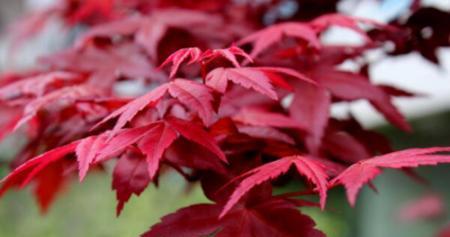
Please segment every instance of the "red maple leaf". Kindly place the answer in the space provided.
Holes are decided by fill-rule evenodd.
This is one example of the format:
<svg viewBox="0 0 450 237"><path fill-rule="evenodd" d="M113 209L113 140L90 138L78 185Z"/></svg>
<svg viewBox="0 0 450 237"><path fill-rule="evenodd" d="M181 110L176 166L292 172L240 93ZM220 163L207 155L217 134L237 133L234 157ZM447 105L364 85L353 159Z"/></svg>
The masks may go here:
<svg viewBox="0 0 450 237"><path fill-rule="evenodd" d="M287 200L275 198L262 198L262 200L253 200L251 205L242 204L232 210L226 215L219 219L217 217L223 208L221 204L199 204L178 210L178 211L162 218L161 222L153 226L149 231L142 235L143 237L170 236L203 236L212 235L220 237L233 236L260 236L264 237L281 236L287 236L324 237L324 234L314 228L314 222L306 216L299 212L295 204Z"/></svg>
<svg viewBox="0 0 450 237"><path fill-rule="evenodd" d="M132 194L139 196L146 188L150 181L149 174L148 174L146 162L143 156L138 153L130 151L124 154L118 161L115 166L113 173L113 177L112 186L115 191L116 189L116 195L118 203L116 210L118 216L120 214L123 208L125 202L129 200Z"/></svg>
<svg viewBox="0 0 450 237"><path fill-rule="evenodd" d="M251 189L257 185L272 180L281 175L289 170L291 166L295 166L297 172L304 176L313 183L314 183L321 197L321 202L322 209L325 205L328 175L325 172L323 164L321 164L319 160L301 156L291 156L289 157L285 157L252 170L242 175L244 179L239 185L233 193L221 213L223 217L240 199L243 196Z"/></svg>
<svg viewBox="0 0 450 237"><path fill-rule="evenodd" d="M420 149L411 149L395 152L361 161L351 166L330 182L333 185L341 184L346 187L348 199L351 205L355 204L357 195L362 185L372 180L381 173L381 168L393 168L397 169L404 168L412 168L425 165L435 165L441 163L450 163L450 157L446 155L441 155L436 153L450 151L450 148L426 148Z"/></svg>

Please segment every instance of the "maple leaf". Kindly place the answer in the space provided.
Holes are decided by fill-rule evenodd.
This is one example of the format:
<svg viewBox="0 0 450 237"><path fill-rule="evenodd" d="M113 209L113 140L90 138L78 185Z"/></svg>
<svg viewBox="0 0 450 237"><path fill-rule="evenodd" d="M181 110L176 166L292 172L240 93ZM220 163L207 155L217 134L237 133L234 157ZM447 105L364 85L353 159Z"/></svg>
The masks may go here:
<svg viewBox="0 0 450 237"><path fill-rule="evenodd" d="M18 185L22 187L26 185L44 168L49 165L62 159L67 155L75 151L75 149L79 142L78 141L54 149L44 153L30 160L18 167L1 181L2 185L0 191L0 195L2 195L10 188Z"/></svg>
<svg viewBox="0 0 450 237"><path fill-rule="evenodd" d="M348 16L340 14L329 14L318 17L309 23L318 32L322 32L332 26L338 26L350 29L358 33L367 43L372 41L365 30L359 25L362 23L382 28L385 27L389 27L381 24L373 20L355 17L353 16Z"/></svg>
<svg viewBox="0 0 450 237"><path fill-rule="evenodd" d="M199 115L205 125L211 125L214 110L212 104L213 98L210 89L206 86L200 83L195 82L183 79L176 79L170 83L168 90L169 94L175 98L177 98L180 102L188 107Z"/></svg>
<svg viewBox="0 0 450 237"><path fill-rule="evenodd" d="M417 93L409 91L392 86L386 85L379 85L378 87L380 88L388 94L392 96L399 97L413 97L426 96L425 94Z"/></svg>
<svg viewBox="0 0 450 237"><path fill-rule="evenodd" d="M190 58L190 59L187 63L188 65L193 63L198 62L201 57L202 51L198 48L195 47L191 48L186 48L180 49L170 55L160 66L160 68L172 63L171 71L169 77L173 78L177 72L181 64L185 61Z"/></svg>
<svg viewBox="0 0 450 237"><path fill-rule="evenodd" d="M210 151L223 161L227 162L226 158L219 146L215 143L215 139L207 132L201 127L195 124L188 121L183 120L172 117L165 119L172 127L184 137L189 140L201 145Z"/></svg>
<svg viewBox="0 0 450 237"><path fill-rule="evenodd" d="M67 179L63 176L65 171L62 163L55 163L45 169L41 170L40 174L36 178L36 185L34 189L34 194L38 202L40 207L41 213L45 214L50 206L57 196L63 189Z"/></svg>
<svg viewBox="0 0 450 237"><path fill-rule="evenodd" d="M331 106L331 96L324 88L306 83L299 82L295 89L294 98L289 108L290 113L293 119L309 132L305 140L307 146L311 153L317 154L325 128L328 122L330 106ZM314 104L310 102L314 100Z"/></svg>
<svg viewBox="0 0 450 237"><path fill-rule="evenodd" d="M266 127L268 126L286 128L306 129L299 124L299 123L288 116L284 115L285 114L270 112L255 108L243 108L239 113L233 116L233 120L239 122L250 125Z"/></svg>
<svg viewBox="0 0 450 237"><path fill-rule="evenodd" d="M142 96L138 98L133 100L115 111L105 118L94 127L96 127L115 117L119 117L110 135L111 137L117 133L122 127L126 125L126 123L133 119L139 111L143 110L146 106L154 106L165 94L168 89L169 84L163 84L158 87L154 89Z"/></svg>
<svg viewBox="0 0 450 237"><path fill-rule="evenodd" d="M129 200L132 194L138 196L143 192L150 182L150 178L147 169L146 160L142 156L135 152L128 152L121 156L121 157L116 164L113 173L113 177L112 186L115 191L116 189L116 196L118 203L116 209L117 216L119 216L123 208L125 203Z"/></svg>
<svg viewBox="0 0 450 237"><path fill-rule="evenodd" d="M116 117L119 117L112 131L111 136L115 134L124 126L137 115L137 113L147 107L153 107L163 98L167 91L171 95L179 100L183 104L189 107L192 111L196 111L203 120L205 124L210 124L212 119L213 110L211 102L213 98L210 93L209 89L201 84L187 80L181 79L177 79L169 83L163 84L144 95L132 101L118 109L105 118L94 127L96 127Z"/></svg>
<svg viewBox="0 0 450 237"><path fill-rule="evenodd" d="M364 184L372 180L382 172L381 168L391 168L395 169L406 168L412 168L425 165L435 165L441 163L450 163L450 156L436 154L443 152L449 152L450 148L442 147L437 147L433 148L423 148L409 149L378 156L365 160L359 162L353 165L348 168L338 176L331 180L330 185L332 186L340 184L344 185L346 189L349 202L353 207L356 201L357 195L363 184Z"/></svg>
<svg viewBox="0 0 450 237"><path fill-rule="evenodd" d="M450 35L450 30L444 25L440 24L440 22L448 22L450 19L450 12L431 7L422 7L416 9L408 15L406 19L396 19L390 24L396 27L393 29L375 29L370 31L369 33L372 38L379 41L384 42L388 41L394 43L394 48L388 52L391 55L398 55L410 53L416 51L421 54L421 56L433 63L439 64L439 59L437 53L437 48L448 46L450 45L448 39Z"/></svg>
<svg viewBox="0 0 450 237"><path fill-rule="evenodd" d="M43 96L37 98L33 100L24 107L23 115L21 119L17 123L15 126L15 130L26 123L34 117L41 110L47 108L53 108L58 105L62 106L72 104L79 99L91 97L98 95L98 91L91 87L85 84L81 84L83 85L71 86L62 88L49 93Z"/></svg>
<svg viewBox="0 0 450 237"><path fill-rule="evenodd" d="M97 25L92 27L76 40L74 47L77 49L81 49L89 44L89 42L96 38L103 38L112 37L120 35L130 35L137 31L141 25L143 20L143 17L139 15L135 16L132 16L125 18Z"/></svg>
<svg viewBox="0 0 450 237"><path fill-rule="evenodd" d="M327 132L325 137L323 141L323 147L327 150L334 156L338 159L347 163L351 164L369 158L371 155L367 149L362 143L363 142L359 140L347 132L338 130L340 131L331 131Z"/></svg>
<svg viewBox="0 0 450 237"><path fill-rule="evenodd" d="M266 67L253 67L256 69L262 70L263 72L268 73L274 73L289 76L296 79L312 84L316 85L317 84L316 82L305 75L302 74L295 70L289 68L279 67L270 67L264 66ZM278 78L278 80L277 79L279 85L280 82ZM274 83L276 82L271 78Z"/></svg>
<svg viewBox="0 0 450 237"><path fill-rule="evenodd" d="M146 155L148 175L152 181L155 177L160 166L160 162L166 149L179 137L176 131L165 123L157 123L159 124L147 132L144 136L139 142L138 146L141 151Z"/></svg>
<svg viewBox="0 0 450 237"><path fill-rule="evenodd" d="M147 78L163 82L166 78L162 73L157 71L152 64L149 64L148 59L137 46L130 43L126 43L111 47L105 47L103 48L93 45L80 49L72 48L64 51L40 58L39 62L50 68L54 69L72 71L84 73L90 73L89 78L89 82L99 88L110 89L113 82L121 77L125 77L134 79L139 78Z"/></svg>
<svg viewBox="0 0 450 237"><path fill-rule="evenodd" d="M319 237L324 237L324 234L314 228L314 222L308 217L300 213L293 203L282 199L271 198L252 205L243 205L230 211L228 214L220 219L217 218L222 210L223 206L219 204L199 204L184 208L162 218L160 223L153 226L149 231L142 235L142 237L195 236L209 236L211 235L219 237L234 236L257 236L264 237L281 236L288 237L292 236Z"/></svg>
<svg viewBox="0 0 450 237"><path fill-rule="evenodd" d="M286 23L282 23L267 27L259 31L249 35L240 40L237 44L240 45L251 43L253 46L252 53L251 51L250 56L254 58L268 49L273 45L283 39L283 36L298 38L304 40L314 48L319 49L321 45L316 33L308 24L295 22L288 22Z"/></svg>
<svg viewBox="0 0 450 237"><path fill-rule="evenodd" d="M253 62L253 59L244 51L240 48L235 46L230 46L232 47L221 49L209 49L203 53L198 47L184 48L180 49L170 55L160 66L160 68L172 63L172 65L169 77L172 78L174 77L180 66L186 60L188 65L195 63L207 63L213 60L218 57L222 57L226 59L232 63L236 68L240 67L240 64L235 56L241 56L248 60L249 62Z"/></svg>
<svg viewBox="0 0 450 237"><path fill-rule="evenodd" d="M222 38L227 39L238 33L234 29L227 27L223 27L224 21L223 17L217 14L207 13L193 10L172 8L173 9L162 9L155 13L144 21L139 31L136 35L136 42L144 47L148 53L152 58L156 58L158 50L157 49L158 44L161 40L167 31L171 28L183 29L195 36L198 36L204 39L209 39L212 41ZM213 32L217 35L211 34Z"/></svg>
<svg viewBox="0 0 450 237"><path fill-rule="evenodd" d="M423 57L432 62L437 64L439 63L439 59L437 55L437 48L444 46L450 46L450 43L448 39L450 36L450 30L439 22L448 22L450 19L450 13L436 8L425 7L418 10L411 15L406 22L405 25L406 30L411 33L410 42L402 43L401 47L410 47L417 50ZM424 32L431 32L431 34L424 34Z"/></svg>
<svg viewBox="0 0 450 237"><path fill-rule="evenodd" d="M123 129L118 132L115 136L108 140L109 134L108 132L96 137L90 137L83 139L77 149L77 154L79 162L80 172L80 180L83 179L90 164L93 162L97 163L103 161L107 158L118 153L136 142L140 151L145 154L148 168L148 173L151 180L155 178L165 151L169 148L178 136L178 132L187 139L192 141L204 147L221 159L226 162L226 158L220 149L213 141L214 139L200 127L175 118L167 118L167 123L159 121L142 127Z"/></svg>
<svg viewBox="0 0 450 237"><path fill-rule="evenodd" d="M80 182L83 180L87 173L90 165L94 160L96 157L98 151L105 146L107 137L103 136L95 136L93 137L88 137L83 139L77 146L75 151L76 153L78 164L79 174L79 178Z"/></svg>
<svg viewBox="0 0 450 237"><path fill-rule="evenodd" d="M212 40L223 39L227 39L239 33L231 27L223 27L224 21L220 15L185 9L175 8L169 9L161 9L148 16L132 16L92 27L76 44L77 48L81 48L94 38L101 37L108 37L112 38L118 36L134 35L134 42L144 48L149 56L156 61L158 54L158 45L171 28L182 29L196 36L200 36L203 38L209 38ZM211 35L212 31L216 35Z"/></svg>
<svg viewBox="0 0 450 237"><path fill-rule="evenodd" d="M219 173L227 173L223 163L219 158L218 160L216 155L203 146L197 143L188 140L183 137L179 137L166 151L164 154L164 161L169 165L173 167L183 175L181 167L186 167L195 170L209 171L213 171Z"/></svg>
<svg viewBox="0 0 450 237"><path fill-rule="evenodd" d="M56 88L63 85L70 85L70 84L78 81L79 83L80 76L74 73L66 72L57 72L57 71L30 77L7 85L0 88L0 99L5 100L11 100L19 98L23 96L31 96L38 97L42 96L46 93L48 89L52 88Z"/></svg>
<svg viewBox="0 0 450 237"><path fill-rule="evenodd" d="M26 162L17 168L4 178L1 181L0 196L4 196L5 192L14 187L22 188L34 180L37 182L34 191L39 202L42 212L45 212L60 190L64 182L63 174L64 170L61 163L66 155L74 152L78 142L74 142L69 144L59 147L44 153Z"/></svg>
<svg viewBox="0 0 450 237"><path fill-rule="evenodd" d="M253 62L253 59L244 51L240 48L236 46L231 46L231 47L223 49L218 49L208 50L203 53L201 59L207 62L214 59L215 58L220 56L226 59L232 63L236 68L240 67L240 64L237 59L236 56L241 56L245 58L249 62Z"/></svg>
<svg viewBox="0 0 450 237"><path fill-rule="evenodd" d="M120 130L114 137L110 137L110 132L108 131L101 134L97 136L93 136L82 139L79 145L77 146L76 151L79 169L79 178L81 182L84 178L89 168L92 163L98 163L104 161L108 158L119 153L125 149L129 146L135 143L147 134L151 129L158 124L149 124L149 125L140 127L125 129Z"/></svg>
<svg viewBox="0 0 450 237"><path fill-rule="evenodd" d="M302 175L308 178L313 183L314 183L320 195L320 201L322 209L325 205L327 186L327 180L328 176L325 171L325 168L319 161L312 158L297 155L295 156L291 156L285 157L273 162L263 165L241 175L241 177L245 177L240 183L228 200L221 213L221 217L225 216L238 201L250 190L254 187L265 182L272 180L285 173L289 170L292 165L294 165L297 171Z"/></svg>
<svg viewBox="0 0 450 237"><path fill-rule="evenodd" d="M238 132L243 133L256 138L269 139L278 140L287 143L291 144L295 144L295 141L288 135L274 128L270 127L258 126L254 126L238 125Z"/></svg>
<svg viewBox="0 0 450 237"><path fill-rule="evenodd" d="M353 137L354 137L361 143L365 146L369 153L374 154L383 154L388 153L393 151L393 150L390 143L388 139L381 134L377 132L367 130L357 123L355 119L351 119L351 124L355 124L349 126L353 126L355 127L349 129L349 133L353 133Z"/></svg>
<svg viewBox="0 0 450 237"><path fill-rule="evenodd" d="M332 95L342 99L348 100L365 99L369 100L375 108L381 112L389 121L401 129L407 131L411 130L410 126L402 115L392 103L389 95L384 92L384 90L370 83L367 78L362 75L349 72L335 70L333 69L320 68L314 72L314 77L319 83L330 91Z"/></svg>
<svg viewBox="0 0 450 237"><path fill-rule="evenodd" d="M278 97L272 86L270 82L270 78L266 75L260 70L248 67L232 68L227 68L219 67L208 73L206 79L206 84L217 91L221 93L225 93L227 86L229 80L235 83L240 85L245 88L254 90L269 97L274 100L278 100Z"/></svg>
<svg viewBox="0 0 450 237"><path fill-rule="evenodd" d="M4 108L1 108L2 112L2 114L11 114L9 119L0 123L0 141L2 141L2 140L13 132L15 127L22 117L22 116L20 113L13 110L12 111Z"/></svg>

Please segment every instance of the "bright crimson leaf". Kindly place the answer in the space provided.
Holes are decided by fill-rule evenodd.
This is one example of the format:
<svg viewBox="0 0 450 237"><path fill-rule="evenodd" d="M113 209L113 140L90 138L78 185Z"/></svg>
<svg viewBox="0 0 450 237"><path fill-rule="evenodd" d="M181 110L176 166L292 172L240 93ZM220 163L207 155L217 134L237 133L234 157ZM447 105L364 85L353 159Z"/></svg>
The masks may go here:
<svg viewBox="0 0 450 237"><path fill-rule="evenodd" d="M268 77L260 70L247 67L242 67L240 68L217 68L210 72L208 74L206 78L206 84L212 88L222 93L225 93L229 80L235 83L240 85L245 88L252 89L273 99L277 101L278 97L272 86Z"/></svg>
<svg viewBox="0 0 450 237"><path fill-rule="evenodd" d="M131 145L134 144L147 134L152 128L158 125L158 123L153 123L145 126L125 129L120 130L114 137L110 138L110 132L108 131L101 135L97 136L96 140L97 139L104 141L103 144L95 149L90 149L94 157L93 161L98 162L103 161L108 158L109 158L113 155L116 155Z"/></svg>
<svg viewBox="0 0 450 237"><path fill-rule="evenodd" d="M213 112L214 110L212 104L213 98L211 92L209 88L202 84L187 80L183 79L176 79L169 84L168 90L171 96L175 97L182 103L198 114L202 120L204 124L209 125L211 124L213 117Z"/></svg>
<svg viewBox="0 0 450 237"><path fill-rule="evenodd" d="M58 84L66 84L70 85L71 82L76 81L80 79L80 75L74 73L66 72L52 72L39 75L35 76L22 80L12 83L4 87L0 87L0 98L3 100L11 100L16 99L23 96L30 96L39 97L44 95L50 87L58 88Z"/></svg>
<svg viewBox="0 0 450 237"><path fill-rule="evenodd" d="M321 206L323 209L325 205L327 186L327 181L328 175L326 174L324 166L317 160L308 157L298 156L292 156L288 157L285 157L271 163L265 164L242 175L244 178L229 199L221 213L221 218L228 213L235 204L251 189L255 186L274 179L288 171L293 164L297 171L313 183L314 183L321 197L320 200Z"/></svg>
<svg viewBox="0 0 450 237"><path fill-rule="evenodd" d="M21 120L16 123L15 130L32 119L40 111L47 108L51 109L61 104L64 106L66 104L70 104L78 100L94 96L99 92L91 87L87 85L76 85L78 86L65 87L47 94L45 96L39 97L33 100L24 107L24 111Z"/></svg>
<svg viewBox="0 0 450 237"><path fill-rule="evenodd" d="M217 49L209 50L205 51L202 55L201 60L209 61L214 59L215 58L220 56L223 57L229 61L236 67L240 67L240 64L237 59L236 56L241 56L243 57L250 62L253 62L253 59L244 51L240 48L235 46L231 46L231 47L223 49Z"/></svg>
<svg viewBox="0 0 450 237"><path fill-rule="evenodd" d="M172 66L170 74L170 78L173 78L177 72L181 64L185 61L189 59L188 63L186 64L191 64L196 62L200 59L202 52L199 48L184 48L186 49L182 49L178 50L172 54L162 63L160 67L165 67L163 66L170 64L168 63L172 63Z"/></svg>
<svg viewBox="0 0 450 237"><path fill-rule="evenodd" d="M118 109L102 120L97 126L115 117L119 116L118 120L111 134L112 137L118 130L125 126L127 122L134 118L135 115L146 107L151 106L157 103L165 94L168 88L168 84L164 84L152 90L146 94L134 100L122 107Z"/></svg>
<svg viewBox="0 0 450 237"><path fill-rule="evenodd" d="M44 153L24 163L7 176L1 180L0 196L4 195L6 191L7 191L14 187L22 188L30 183L34 180L37 184L34 191L37 199L40 204L42 212L45 212L64 183L63 174L64 170L61 163L67 155L74 152L78 142L75 142L59 147Z"/></svg>
<svg viewBox="0 0 450 237"><path fill-rule="evenodd" d="M175 130L165 123L163 122L158 124L147 132L143 138L139 142L138 146L141 151L146 155L147 167L148 172L150 179L154 179L160 166L160 162L166 149L173 143L178 136Z"/></svg>
<svg viewBox="0 0 450 237"><path fill-rule="evenodd" d="M425 165L436 165L440 163L450 163L450 156L436 154L440 152L449 152L450 148L441 147L434 148L410 149L391 153L384 155L361 161L351 166L331 181L331 185L336 185L340 184L344 185L347 191L347 196L351 205L355 204L358 192L364 184L372 180L382 172L380 168L392 168L396 169L405 168L412 168Z"/></svg>
<svg viewBox="0 0 450 237"><path fill-rule="evenodd" d="M223 161L227 162L226 158L224 154L220 148L216 143L214 138L207 132L201 127L195 124L180 119L172 118L166 118L166 121L178 132L184 137L189 140L199 144L206 148L214 154Z"/></svg>
<svg viewBox="0 0 450 237"><path fill-rule="evenodd" d="M307 24L300 23L294 22L288 22L286 23L282 23L268 27L264 29L250 35L240 40L237 44L241 45L249 43L253 44L253 49L250 55L253 57L255 57L262 53L269 48L274 44L281 41L284 35L285 36L302 39L315 48L320 48L321 46L320 42L315 31Z"/></svg>
<svg viewBox="0 0 450 237"><path fill-rule="evenodd" d="M91 136L93 137L88 137L84 139L80 142L76 148L76 152L78 163L79 174L79 178L80 182L83 180L87 173L90 166L94 161L99 150L103 148L106 144L107 136Z"/></svg>

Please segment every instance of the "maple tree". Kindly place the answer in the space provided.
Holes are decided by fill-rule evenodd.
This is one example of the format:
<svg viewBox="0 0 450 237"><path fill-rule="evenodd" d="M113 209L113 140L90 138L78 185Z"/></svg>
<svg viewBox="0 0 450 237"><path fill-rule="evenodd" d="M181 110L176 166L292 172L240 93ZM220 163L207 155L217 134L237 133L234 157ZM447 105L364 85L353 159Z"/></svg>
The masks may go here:
<svg viewBox="0 0 450 237"><path fill-rule="evenodd" d="M440 24L450 17L448 13L414 4L407 22L397 19L386 25L371 20L350 17L336 12L337 1L294 1L307 6L290 15L274 14L284 1L248 2L225 1L61 0L54 6L33 14L12 28L11 33L19 43L33 36L52 15L64 21L68 30L80 25L86 28L68 49L40 58L36 69L21 73L4 73L0 81L1 139L16 131L26 138L26 143L19 151L12 165L13 170L1 183L0 196L11 189L32 185L40 207L45 212L62 188L76 176L81 182L91 170L102 167L111 160L116 160L112 186L116 193L118 216L132 195L138 196L151 184L157 185L159 177L169 170L174 170L191 182L200 182L204 193L212 202L186 207L164 217L142 236L326 236L315 225L313 220L298 209L303 206L315 206L325 209L328 189L341 185L345 187L350 204L354 206L360 187L369 183L386 168L405 170L419 166L450 162L449 147L420 148L393 152L386 137L365 128L354 118L340 119L331 116L330 109L334 103L366 100L393 125L405 131L411 131L410 125L392 102L394 97L408 97L414 94L399 88L371 83L369 69L371 62L366 53L373 49L384 50L386 55L396 55L418 50L427 60L438 63L435 51L437 47L449 45L450 32ZM291 195L274 195L272 182L282 176L307 184L305 193L318 193L319 203L310 202ZM322 38L331 27L342 27L354 32L363 40L360 45L336 45L323 43ZM128 98L117 89L124 82L139 84L141 89ZM344 61L353 61L358 65L355 71L347 71L339 67ZM435 29L434 34L425 38L420 33L426 26ZM384 47L388 42L395 44L392 51Z"/></svg>

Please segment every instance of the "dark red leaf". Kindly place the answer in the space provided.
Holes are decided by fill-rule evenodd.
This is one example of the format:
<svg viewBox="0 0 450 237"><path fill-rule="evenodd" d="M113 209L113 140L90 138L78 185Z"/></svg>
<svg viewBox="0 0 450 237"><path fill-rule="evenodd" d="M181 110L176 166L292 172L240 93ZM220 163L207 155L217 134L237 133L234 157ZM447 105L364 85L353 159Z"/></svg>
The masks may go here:
<svg viewBox="0 0 450 237"><path fill-rule="evenodd" d="M117 212L117 216L119 216L123 208L125 203L129 200L132 194L139 196L145 189L149 183L150 179L148 174L146 162L145 158L141 155L135 152L130 151L124 154L118 161L115 166L113 174L112 188L116 191L116 195L118 202L116 210Z"/></svg>
<svg viewBox="0 0 450 237"><path fill-rule="evenodd" d="M142 235L142 237L197 236L207 236L211 235L219 237L235 236L284 237L304 236L305 237L324 237L324 234L314 229L314 222L308 217L300 213L296 207L291 203L287 201L273 198L250 206L243 205L235 209L220 219L217 218L223 207L218 204L200 204L181 209L174 213L166 216L162 218L161 222L153 226L149 231Z"/></svg>
<svg viewBox="0 0 450 237"><path fill-rule="evenodd" d="M206 148L214 154L223 161L227 162L226 158L224 154L220 148L216 143L214 138L207 132L201 127L193 123L186 121L174 118L167 118L166 121L178 132L184 137L189 140L199 144Z"/></svg>
<svg viewBox="0 0 450 237"><path fill-rule="evenodd" d="M392 103L390 96L381 89L371 84L366 78L361 75L349 72L339 71L332 69L321 69L313 74L318 81L318 82L330 91L335 96L342 99L347 100L367 99L392 123L403 130L407 131L411 130L410 126L402 115Z"/></svg>
<svg viewBox="0 0 450 237"><path fill-rule="evenodd" d="M290 113L293 119L309 132L305 140L306 145L311 153L317 154L329 117L331 102L331 98L328 92L323 88L307 83L299 83L295 90L294 98L290 107ZM310 102L314 100L314 104Z"/></svg>
<svg viewBox="0 0 450 237"><path fill-rule="evenodd" d="M323 147L329 152L336 158L347 163L351 164L369 158L371 155L365 146L358 139L354 137L350 134L344 131L332 131L327 133L323 142Z"/></svg>
<svg viewBox="0 0 450 237"><path fill-rule="evenodd" d="M265 111L261 109L253 108L243 108L237 115L233 116L233 120L239 122L250 125L257 126L267 127L268 126L284 128L290 128L305 129L305 127L302 127L299 122L294 120L288 116L280 113Z"/></svg>

